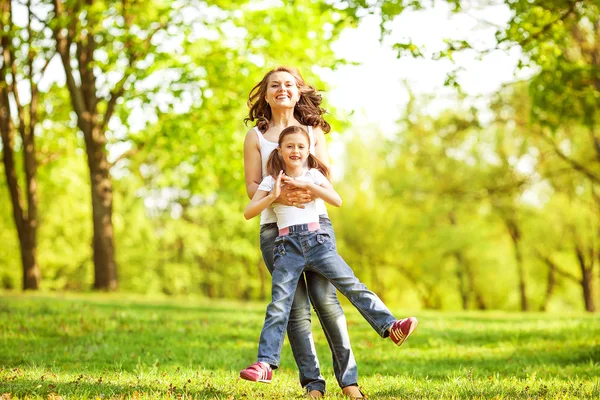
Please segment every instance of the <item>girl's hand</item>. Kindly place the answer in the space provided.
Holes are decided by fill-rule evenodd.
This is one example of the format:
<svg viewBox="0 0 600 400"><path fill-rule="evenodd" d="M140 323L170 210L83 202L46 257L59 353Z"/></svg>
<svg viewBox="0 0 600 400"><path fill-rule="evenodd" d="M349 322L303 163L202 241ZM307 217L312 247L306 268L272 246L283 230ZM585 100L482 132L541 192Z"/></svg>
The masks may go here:
<svg viewBox="0 0 600 400"><path fill-rule="evenodd" d="M293 178L286 175L282 176L282 181L287 185L297 188L306 189L309 183L310 182L297 180Z"/></svg>
<svg viewBox="0 0 600 400"><path fill-rule="evenodd" d="M283 178L284 174L283 170L281 170L275 182L275 184L273 190L272 189L271 193L274 197L276 199L280 196L281 192L282 176Z"/></svg>

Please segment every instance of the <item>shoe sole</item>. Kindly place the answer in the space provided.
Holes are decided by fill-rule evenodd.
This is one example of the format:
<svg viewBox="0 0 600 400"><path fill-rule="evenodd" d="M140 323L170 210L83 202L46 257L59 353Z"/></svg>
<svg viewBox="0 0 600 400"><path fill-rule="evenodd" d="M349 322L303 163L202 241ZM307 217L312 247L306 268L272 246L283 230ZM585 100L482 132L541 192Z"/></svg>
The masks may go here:
<svg viewBox="0 0 600 400"><path fill-rule="evenodd" d="M394 343L398 346L401 346L408 338L418 325L418 320L415 318L411 319L411 323L412 322L408 333L405 336L403 340L398 342L399 343Z"/></svg>
<svg viewBox="0 0 600 400"><path fill-rule="evenodd" d="M256 380L251 377L251 376L240 373L240 378L253 382L255 382L269 384L271 383L271 380Z"/></svg>

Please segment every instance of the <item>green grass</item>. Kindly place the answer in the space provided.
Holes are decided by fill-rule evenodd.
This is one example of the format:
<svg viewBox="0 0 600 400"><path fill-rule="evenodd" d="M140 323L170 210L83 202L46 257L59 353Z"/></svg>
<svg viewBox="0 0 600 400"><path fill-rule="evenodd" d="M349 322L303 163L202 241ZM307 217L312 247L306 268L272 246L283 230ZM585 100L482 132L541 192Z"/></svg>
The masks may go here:
<svg viewBox="0 0 600 400"><path fill-rule="evenodd" d="M297 371L288 343L284 344L281 369L275 371L272 385L255 384L238 379L238 371L255 360L258 339L264 315L265 304L187 299L149 299L119 295L61 295L53 297L38 295L4 295L0 300L0 399L279 399L302 398L303 392L297 380ZM505 399L521 398L542 399L600 399L600 317L588 314L528 314L493 312L414 312L420 321L419 329L401 349L378 337L351 306L344 305L363 390L372 399ZM327 398L343 398L333 375L330 353L322 331L315 317L313 324L315 339L328 389ZM408 315L407 310L393 310L398 317Z"/></svg>

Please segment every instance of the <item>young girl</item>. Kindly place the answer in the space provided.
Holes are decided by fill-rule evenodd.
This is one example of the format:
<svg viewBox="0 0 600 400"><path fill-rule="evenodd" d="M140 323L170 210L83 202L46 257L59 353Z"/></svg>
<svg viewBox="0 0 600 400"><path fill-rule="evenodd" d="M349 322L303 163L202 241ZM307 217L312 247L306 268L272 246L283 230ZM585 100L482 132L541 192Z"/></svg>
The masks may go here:
<svg viewBox="0 0 600 400"><path fill-rule="evenodd" d="M267 174L244 213L246 219L254 218L271 205L276 215L279 232L274 249L274 269L272 277L272 301L267 308L266 316L259 342L258 361L240 372L240 377L250 381L270 383L273 369L278 368L281 350L293 298L299 278L305 269L314 271L324 276L352 303L382 338L389 336L399 347L417 327L417 318L411 317L397 321L379 298L357 279L352 270L338 254L329 236L319 225L319 216L314 201L307 203L303 209L273 202L279 196L281 183L300 188L305 188L329 204L339 207L343 201L327 178L329 171L318 159L309 153L310 140L307 132L299 126L290 126L280 133L278 146L269 157L267 165Z"/></svg>

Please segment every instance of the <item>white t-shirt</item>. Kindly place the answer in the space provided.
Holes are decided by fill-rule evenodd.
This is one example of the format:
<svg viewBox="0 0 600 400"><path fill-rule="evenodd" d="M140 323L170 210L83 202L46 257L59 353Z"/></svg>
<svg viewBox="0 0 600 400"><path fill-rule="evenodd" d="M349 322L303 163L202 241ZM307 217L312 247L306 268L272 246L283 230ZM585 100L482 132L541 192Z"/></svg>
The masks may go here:
<svg viewBox="0 0 600 400"><path fill-rule="evenodd" d="M303 205L306 207L303 209L293 206L288 206L278 203L273 203L271 207L276 216L276 220L279 230L290 226L300 224L305 224L313 222L319 222L319 217L320 213L315 200ZM304 170L303 174L295 178L297 180L305 181L320 185L328 180L324 176L318 169L312 169L308 170ZM269 192L274 188L275 180L272 176L265 176L257 189Z"/></svg>
<svg viewBox="0 0 600 400"><path fill-rule="evenodd" d="M254 129L258 137L260 153L261 153L262 171L262 179L267 175L266 170L266 165L271 152L278 147L278 143L267 140L256 126ZM261 216L260 225L277 222L277 217L271 206L261 212ZM310 147L309 151L314 155L315 151L315 140L312 128L312 126L307 126L310 140ZM319 215L323 214L327 215L327 210L324 201L320 199L315 199Z"/></svg>

